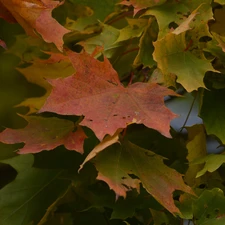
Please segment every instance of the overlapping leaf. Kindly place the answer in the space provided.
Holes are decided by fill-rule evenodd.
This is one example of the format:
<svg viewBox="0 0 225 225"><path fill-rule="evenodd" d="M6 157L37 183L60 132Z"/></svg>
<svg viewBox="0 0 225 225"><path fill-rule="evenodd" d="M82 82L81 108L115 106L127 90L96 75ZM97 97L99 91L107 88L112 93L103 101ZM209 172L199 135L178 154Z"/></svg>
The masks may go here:
<svg viewBox="0 0 225 225"><path fill-rule="evenodd" d="M73 132L75 128L74 123L70 121L56 118L45 118L33 116L23 116L28 121L28 125L24 128L15 130L16 129L5 129L0 135L0 141L4 143L11 144L23 142L26 144L19 152L21 154L31 153L35 153L39 152L43 150L51 150L55 148L60 145L65 145L66 149L73 150L83 153L83 143L86 136L82 129L78 126L77 131Z"/></svg>
<svg viewBox="0 0 225 225"><path fill-rule="evenodd" d="M189 152L187 158L189 162L189 167L185 175L185 180L190 186L201 185L200 180L197 180L196 177L197 173L202 169L202 165L194 165L191 163L192 161L197 159L206 155L206 140L205 131L203 125L198 125L196 124L195 126L189 127L186 128L188 132L189 135L188 142L186 146Z"/></svg>
<svg viewBox="0 0 225 225"><path fill-rule="evenodd" d="M51 55L49 59L45 60L40 60L36 59L33 63L33 64L27 67L23 68L18 68L18 72L19 70L26 78L29 82L34 83L42 87L46 90L46 93L42 96L41 97L29 98L25 100L17 106L25 106L29 107L29 113L37 112L43 105L46 100L47 96L49 96L51 90L51 86L47 81L47 79L49 79L61 77L66 77L70 75L74 72L74 70L68 57L61 54L55 53L50 53Z"/></svg>
<svg viewBox="0 0 225 225"><path fill-rule="evenodd" d="M34 168L32 168L33 160L34 157L30 154L25 155L21 155L8 160L3 161L1 162L7 163L14 167L18 173L18 175L15 180L0 190L0 225L25 225L33 223L37 224L39 222L46 212L46 209L62 195L67 189L70 184L70 181L66 179L61 179L62 174L63 170L45 170Z"/></svg>
<svg viewBox="0 0 225 225"><path fill-rule="evenodd" d="M139 147L135 145L128 141L122 141L121 144L117 144L110 147L102 152L96 156L93 161L99 173L97 178L104 181L108 184L110 188L114 190L117 196L121 196L126 197L126 192L133 188L138 188L138 179L133 179L130 175L132 174L138 177L147 191L161 204L168 210L172 213L179 213L178 208L174 205L172 193L176 190L181 190L188 193L192 193L191 188L185 185L182 178L182 175L176 171L166 166L163 162L163 157L160 156L152 152Z"/></svg>
<svg viewBox="0 0 225 225"><path fill-rule="evenodd" d="M221 141L223 143L225 143L225 135L224 131L225 127L224 119L225 101L224 97L223 97L225 93L225 89L220 89L222 90L214 90L213 92L209 91L204 91L204 95L202 101L202 105L200 113L200 117L203 119L206 129L206 130L209 135L213 134L217 136Z"/></svg>
<svg viewBox="0 0 225 225"><path fill-rule="evenodd" d="M211 173L215 171L224 163L225 163L225 155L223 154L211 154L204 157L197 159L192 162L192 165L200 165L204 164L203 168L197 172L196 177L199 177L203 175L207 172L209 172Z"/></svg>
<svg viewBox="0 0 225 225"><path fill-rule="evenodd" d="M185 39L185 33L180 33L182 34L177 35L170 33L160 40L156 41L154 44L155 50L153 54L153 57L156 62L158 66L162 71L165 76L171 73L175 74L177 77L177 82L181 83L188 92L196 90L200 87L205 87L203 80L204 76L207 71L216 71L208 60L197 58L195 55L188 51L187 46Z"/></svg>
<svg viewBox="0 0 225 225"><path fill-rule="evenodd" d="M53 88L53 89L45 104L41 109L40 112L48 111L66 115L84 115L85 117L81 124L90 128L94 131L97 137L102 140L105 135L108 134L113 135L118 128L125 128L128 124L133 123L143 124L157 130L166 136L170 136L169 130L170 128L170 121L176 116L164 106L163 96L168 95L176 95L173 91L155 84L141 83L136 83L131 85L127 88L123 87L119 80L116 72L106 58L101 62L97 60L85 53L79 54L69 51L68 54L76 71L75 75L65 78L61 78L49 81Z"/></svg>
<svg viewBox="0 0 225 225"><path fill-rule="evenodd" d="M61 4L63 4L58 1L44 0L39 1L37 0L1 0L1 2L9 11L14 17L20 25L24 28L27 33L32 36L36 35L34 31L36 31L42 36L45 41L49 43L53 42L61 52L63 48L63 36L70 31L62 26L53 18L51 14L53 9L57 8Z"/></svg>

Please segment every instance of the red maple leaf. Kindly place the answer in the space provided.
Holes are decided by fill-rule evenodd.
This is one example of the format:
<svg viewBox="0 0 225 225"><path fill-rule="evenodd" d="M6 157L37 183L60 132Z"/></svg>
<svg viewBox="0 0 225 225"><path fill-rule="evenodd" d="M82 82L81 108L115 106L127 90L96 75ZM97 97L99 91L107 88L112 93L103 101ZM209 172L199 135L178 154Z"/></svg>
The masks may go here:
<svg viewBox="0 0 225 225"><path fill-rule="evenodd" d="M24 128L20 129L12 129L6 128L0 135L0 142L8 144L13 144L23 142L26 144L19 152L21 154L33 153L37 153L43 150L52 150L58 146L63 145L69 150L74 150L78 152L83 153L83 144L86 137L84 132L81 127L78 127L76 131L73 133L74 128L74 124L72 121L51 117L53 118L45 118L34 116L22 116L28 121L28 125Z"/></svg>
<svg viewBox="0 0 225 225"><path fill-rule="evenodd" d="M0 6L2 5L9 11L8 14L13 16L18 23L24 28L28 35L37 36L35 32L36 30L40 34L45 41L49 43L53 42L59 50L63 51L63 36L70 31L62 26L53 18L51 14L53 9L54 9L63 3L63 2L48 0L0 0ZM7 19L9 16L6 15L6 9L2 14L0 10L0 16Z"/></svg>
<svg viewBox="0 0 225 225"><path fill-rule="evenodd" d="M83 115L85 116L81 124L92 129L101 141L106 134L113 135L118 128L124 128L131 123L143 124L146 126L157 130L167 137L170 137L170 121L176 117L164 104L164 95L176 95L173 91L156 84L144 83L135 83L126 88L120 83L118 75L106 57L102 63L84 52L80 54L68 50L68 55L76 71L75 74L66 78L60 78L48 81L54 87L51 93L43 107L41 108L40 112L48 111L66 115Z"/></svg>

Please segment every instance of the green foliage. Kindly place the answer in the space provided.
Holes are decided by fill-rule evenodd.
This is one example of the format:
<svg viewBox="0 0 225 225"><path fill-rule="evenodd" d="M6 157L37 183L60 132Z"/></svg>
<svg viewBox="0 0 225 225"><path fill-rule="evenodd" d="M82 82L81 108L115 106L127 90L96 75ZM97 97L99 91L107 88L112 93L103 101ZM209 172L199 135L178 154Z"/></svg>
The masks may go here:
<svg viewBox="0 0 225 225"><path fill-rule="evenodd" d="M186 221L195 225L225 225L225 192L224 153L207 154L208 140L213 137L217 141L219 149L225 145L225 117L224 113L225 75L225 30L223 25L225 18L225 1L221 0L178 1L174 0L103 0L99 1L87 0L67 0L63 1L47 0L0 0L0 128L0 225L84 225L91 224L114 225L180 225ZM183 103L190 105L182 124L178 129L169 125L183 117L172 112L183 107ZM202 124L187 125L197 103ZM173 107L169 110L170 102L175 102Z"/></svg>

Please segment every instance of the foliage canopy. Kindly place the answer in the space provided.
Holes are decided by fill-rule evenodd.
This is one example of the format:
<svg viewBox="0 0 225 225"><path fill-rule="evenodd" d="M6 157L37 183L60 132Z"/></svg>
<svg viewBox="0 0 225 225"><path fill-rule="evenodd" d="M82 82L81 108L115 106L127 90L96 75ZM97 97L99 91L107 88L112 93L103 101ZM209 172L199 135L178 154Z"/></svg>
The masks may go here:
<svg viewBox="0 0 225 225"><path fill-rule="evenodd" d="M133 225L156 225L183 224L186 219L196 225L223 225L225 221L225 195L224 153L222 147L225 143L225 115L225 30L223 24L225 17L225 0L157 0L104 0L98 1L84 0L0 0L0 119L1 125L0 142L0 169L1 173L0 190L0 225L85 225L89 224L116 225L126 224ZM192 99L182 125L177 129L170 125L180 116L174 109L169 107L169 102L178 100L175 107L183 107L180 102ZM202 122L187 125L194 107L197 103L199 110L198 114ZM207 154L209 138L214 140L221 151Z"/></svg>

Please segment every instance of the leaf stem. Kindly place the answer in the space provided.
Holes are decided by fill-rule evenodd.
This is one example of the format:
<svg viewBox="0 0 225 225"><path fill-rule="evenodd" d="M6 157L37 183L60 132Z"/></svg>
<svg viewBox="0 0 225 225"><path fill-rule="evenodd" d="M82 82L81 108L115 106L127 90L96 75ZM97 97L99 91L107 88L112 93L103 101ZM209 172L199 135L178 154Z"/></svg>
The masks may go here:
<svg viewBox="0 0 225 225"><path fill-rule="evenodd" d="M197 96L198 92L196 92L193 100L188 113L183 125L180 130L179 133L181 133L186 125L187 122L189 118L194 105L195 101L197 98Z"/></svg>
<svg viewBox="0 0 225 225"><path fill-rule="evenodd" d="M131 11L130 11L123 13L123 14L116 18L107 23L109 25L110 25L120 20L121 19L122 19L127 16L132 15L133 15L133 12Z"/></svg>

